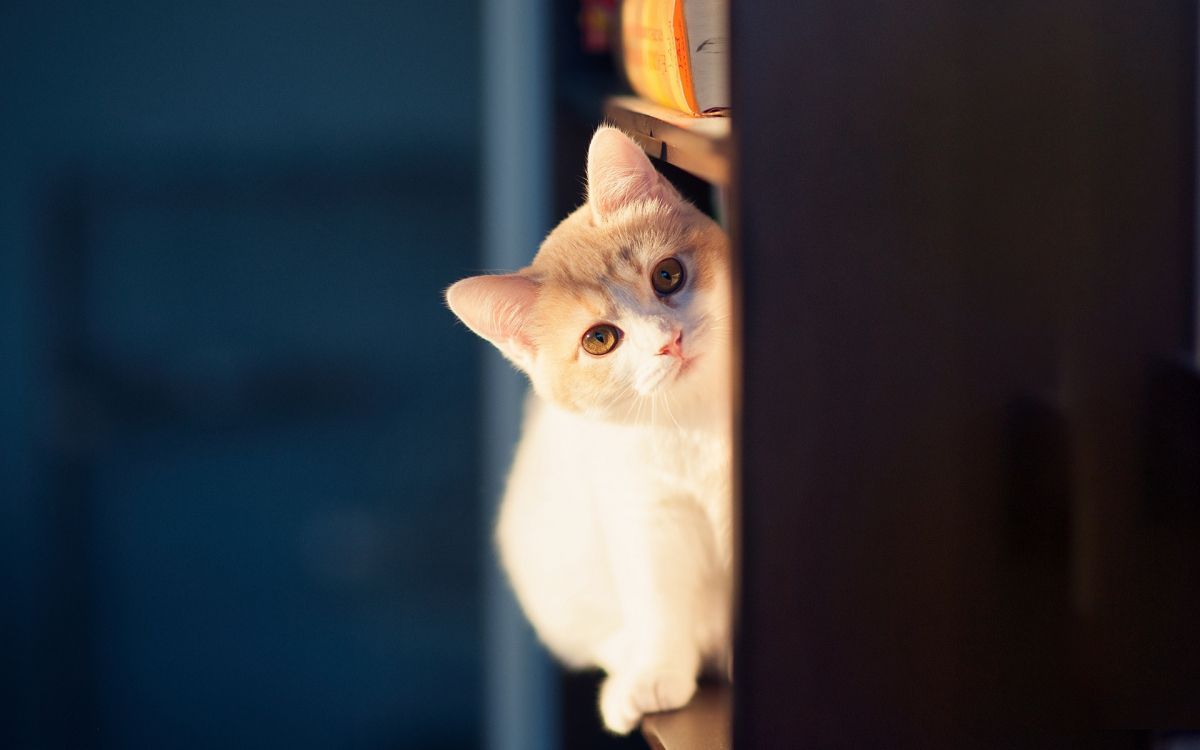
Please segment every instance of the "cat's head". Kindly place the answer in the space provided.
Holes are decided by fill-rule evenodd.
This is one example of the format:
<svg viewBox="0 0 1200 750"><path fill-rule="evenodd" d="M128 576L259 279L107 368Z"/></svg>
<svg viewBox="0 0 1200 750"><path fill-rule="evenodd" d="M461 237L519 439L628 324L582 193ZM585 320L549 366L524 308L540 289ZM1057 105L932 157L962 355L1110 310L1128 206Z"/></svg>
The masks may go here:
<svg viewBox="0 0 1200 750"><path fill-rule="evenodd" d="M513 274L475 276L458 282L446 290L447 303L470 329L493 343L510 360L528 374L538 395L564 408L614 420L681 419L682 413L705 400L721 400L728 390L730 310L728 240L718 225L683 199L654 168L638 146L616 128L601 127L590 142L587 167L588 201L549 233L531 265Z"/></svg>

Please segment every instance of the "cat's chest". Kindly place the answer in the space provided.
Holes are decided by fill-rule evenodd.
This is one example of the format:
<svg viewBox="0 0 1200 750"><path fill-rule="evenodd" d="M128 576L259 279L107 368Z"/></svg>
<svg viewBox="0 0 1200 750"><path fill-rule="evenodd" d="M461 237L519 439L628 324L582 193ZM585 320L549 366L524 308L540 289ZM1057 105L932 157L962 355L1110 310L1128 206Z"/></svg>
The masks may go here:
<svg viewBox="0 0 1200 750"><path fill-rule="evenodd" d="M658 493L682 493L699 497L713 495L720 497L729 492L731 465L731 446L727 436L713 430L652 427L635 427L602 432L597 436L602 443L599 452L615 459L619 466L617 481L633 489L654 487Z"/></svg>
<svg viewBox="0 0 1200 750"><path fill-rule="evenodd" d="M640 497L649 493L657 496L687 494L721 504L731 491L731 443L727 431L710 427L619 425L594 421L552 408L545 408L536 414L534 431L527 437L535 442L538 471L553 475L555 486L572 488L583 495Z"/></svg>
<svg viewBox="0 0 1200 750"><path fill-rule="evenodd" d="M646 471L660 481L682 483L693 485L693 489L711 487L714 482L723 482L730 472L730 443L717 434L698 430L680 430L658 429L648 430L639 442L638 459L645 463Z"/></svg>

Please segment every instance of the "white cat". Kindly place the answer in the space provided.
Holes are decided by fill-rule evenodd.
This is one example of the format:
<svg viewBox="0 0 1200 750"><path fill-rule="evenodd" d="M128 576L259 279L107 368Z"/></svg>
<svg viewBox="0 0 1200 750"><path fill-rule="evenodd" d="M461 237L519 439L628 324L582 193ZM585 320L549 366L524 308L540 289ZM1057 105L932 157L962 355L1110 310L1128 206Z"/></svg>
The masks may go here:
<svg viewBox="0 0 1200 750"><path fill-rule="evenodd" d="M599 698L604 723L612 732L629 733L645 713L682 707L692 698L701 669L729 672L732 549L730 292L728 242L720 227L688 203L654 169L639 147L617 129L602 127L594 134L588 154L588 201L549 234L531 265L517 273L466 278L447 290L447 303L469 328L492 343L530 377L534 390L496 529L501 557L518 599L544 644L571 668L600 667L608 673Z"/></svg>

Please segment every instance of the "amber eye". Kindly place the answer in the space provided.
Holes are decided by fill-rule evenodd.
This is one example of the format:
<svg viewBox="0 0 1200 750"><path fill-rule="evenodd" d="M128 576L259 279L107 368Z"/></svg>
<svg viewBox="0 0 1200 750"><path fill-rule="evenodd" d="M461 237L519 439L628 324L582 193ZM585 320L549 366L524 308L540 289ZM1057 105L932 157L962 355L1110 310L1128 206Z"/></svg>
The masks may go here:
<svg viewBox="0 0 1200 750"><path fill-rule="evenodd" d="M659 295L669 295L674 293L682 287L685 276L683 265L674 257L662 260L655 266L651 275L652 286Z"/></svg>
<svg viewBox="0 0 1200 750"><path fill-rule="evenodd" d="M590 354L597 356L602 356L612 351L620 341L620 331L615 327L608 324L598 324L587 330L582 339L582 347Z"/></svg>

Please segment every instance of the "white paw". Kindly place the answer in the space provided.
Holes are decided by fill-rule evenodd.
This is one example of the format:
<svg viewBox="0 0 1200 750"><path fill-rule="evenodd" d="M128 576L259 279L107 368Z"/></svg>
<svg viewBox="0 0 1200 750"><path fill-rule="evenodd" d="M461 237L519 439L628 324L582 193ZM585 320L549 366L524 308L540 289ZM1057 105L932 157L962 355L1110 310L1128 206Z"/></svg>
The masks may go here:
<svg viewBox="0 0 1200 750"><path fill-rule="evenodd" d="M609 676L603 684L600 695L600 709L605 726L611 731L618 734L627 734L636 727L644 714L681 708L689 702L697 687L694 671L663 669L629 673L617 673Z"/></svg>

